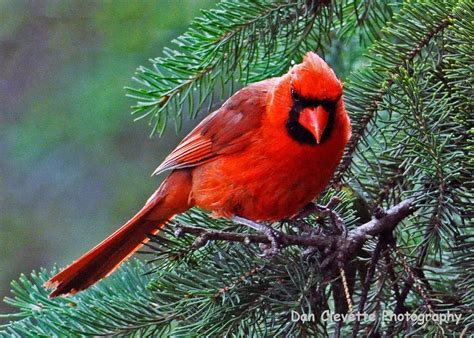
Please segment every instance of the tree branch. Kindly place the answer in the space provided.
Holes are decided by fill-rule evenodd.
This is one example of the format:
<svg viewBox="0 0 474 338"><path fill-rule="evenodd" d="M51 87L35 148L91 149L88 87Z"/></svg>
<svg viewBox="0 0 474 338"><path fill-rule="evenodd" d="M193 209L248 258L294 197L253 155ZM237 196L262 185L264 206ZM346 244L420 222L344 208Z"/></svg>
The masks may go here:
<svg viewBox="0 0 474 338"><path fill-rule="evenodd" d="M232 232L208 230L199 227L185 226L180 224L175 226L176 230L175 232L178 237L184 234L191 234L197 236L194 246L199 247L205 245L207 241L214 240L218 240L234 242L239 242L247 244L254 243L270 244L270 241L267 236L258 234L244 234ZM282 234L282 242L280 246L285 247L294 245L306 247L310 246L320 248L324 248L328 246L331 236L327 236L321 235L309 237Z"/></svg>
<svg viewBox="0 0 474 338"><path fill-rule="evenodd" d="M367 236L378 236L387 231L393 230L396 225L405 218L414 212L413 204L414 202L414 197L405 200L389 209L383 217L379 218L375 218L368 222L349 232L348 237L348 241L351 241L355 243L363 243Z"/></svg>
<svg viewBox="0 0 474 338"><path fill-rule="evenodd" d="M398 223L411 214L414 210L413 206L414 198L409 198L387 210L386 213L379 218L375 218L368 222L349 232L347 236L339 235L326 235L320 234L307 236L281 234L281 247L295 246L308 247L315 247L319 249L336 248L337 252L345 257L352 256L368 238L380 235L385 232L393 230ZM271 244L267 236L258 234L246 234L231 232L209 230L202 228L177 224L175 227L175 235L178 237L185 234L189 234L197 236L194 246L198 248L206 244L208 241L215 240L246 243L247 244L254 243Z"/></svg>

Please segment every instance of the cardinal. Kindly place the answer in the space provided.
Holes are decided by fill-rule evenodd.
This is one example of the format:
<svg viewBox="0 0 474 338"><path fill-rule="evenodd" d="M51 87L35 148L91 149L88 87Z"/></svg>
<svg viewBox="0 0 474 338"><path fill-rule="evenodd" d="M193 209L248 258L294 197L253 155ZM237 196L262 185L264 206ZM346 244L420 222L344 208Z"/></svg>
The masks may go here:
<svg viewBox="0 0 474 338"><path fill-rule="evenodd" d="M278 236L268 223L294 217L320 194L328 184L343 154L343 150L351 135L351 124L343 102L343 87L333 71L316 53L308 52L301 63L293 66L285 75L251 84L235 93L218 109L197 125L165 159L153 174L170 171L169 175L147 201L142 209L119 229L91 250L46 282L45 287L54 288L49 297L72 294L85 289L107 276L146 242L150 234L156 234L176 215L196 206L210 212L215 216L228 218L264 232L270 240L273 248L278 245Z"/></svg>

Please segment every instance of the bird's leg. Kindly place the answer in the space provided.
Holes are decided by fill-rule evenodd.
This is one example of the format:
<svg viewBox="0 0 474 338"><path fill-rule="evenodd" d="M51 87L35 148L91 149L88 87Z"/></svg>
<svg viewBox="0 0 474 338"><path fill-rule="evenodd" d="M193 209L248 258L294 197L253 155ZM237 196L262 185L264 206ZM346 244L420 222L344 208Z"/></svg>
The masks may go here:
<svg viewBox="0 0 474 338"><path fill-rule="evenodd" d="M333 209L340 201L339 197L333 196L330 200L327 205L319 205L314 203L310 203L303 208L303 210L294 218L302 218L314 213L318 213L323 216L329 216L332 224L337 231L345 236L347 235L347 230L344 223L342 218Z"/></svg>
<svg viewBox="0 0 474 338"><path fill-rule="evenodd" d="M266 235L271 243L271 248L264 251L264 256L271 257L278 253L281 244L282 238L282 234L275 230L270 226L266 224L260 223L255 222L245 218L237 216L234 216L230 219L235 222L249 227L261 232Z"/></svg>

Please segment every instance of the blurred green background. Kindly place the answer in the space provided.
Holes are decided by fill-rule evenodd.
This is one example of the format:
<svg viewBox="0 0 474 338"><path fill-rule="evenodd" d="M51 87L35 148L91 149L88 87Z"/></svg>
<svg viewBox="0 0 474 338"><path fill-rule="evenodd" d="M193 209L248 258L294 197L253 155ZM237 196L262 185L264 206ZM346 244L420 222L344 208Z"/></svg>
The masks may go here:
<svg viewBox="0 0 474 338"><path fill-rule="evenodd" d="M214 2L210 0L110 1L13 1L0 1L0 261L0 299L10 290L9 282L23 272L27 273L42 266L51 269L56 262L61 266L69 263L108 235L137 211L159 183L160 179L149 175L182 135L175 135L172 129L162 138L149 138L150 128L143 122L133 123L130 113L133 101L125 97L124 86L135 85L131 79L138 65L150 65L148 59L160 55L162 49L173 38L182 33L201 9L210 7ZM0 312L8 311L2 303Z"/></svg>

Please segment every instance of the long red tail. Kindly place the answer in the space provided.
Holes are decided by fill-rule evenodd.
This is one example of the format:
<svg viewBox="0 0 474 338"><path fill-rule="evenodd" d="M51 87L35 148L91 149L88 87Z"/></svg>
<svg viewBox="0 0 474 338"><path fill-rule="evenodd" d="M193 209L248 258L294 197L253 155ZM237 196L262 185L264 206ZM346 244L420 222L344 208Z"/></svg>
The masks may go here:
<svg viewBox="0 0 474 338"><path fill-rule="evenodd" d="M87 288L111 273L125 260L141 247L148 239L148 234L157 234L175 214L186 210L190 207L189 203L190 179L188 174L184 172L173 172L149 200L145 206L131 219L115 232L72 264L46 282L45 287L54 289L50 297L72 294Z"/></svg>

